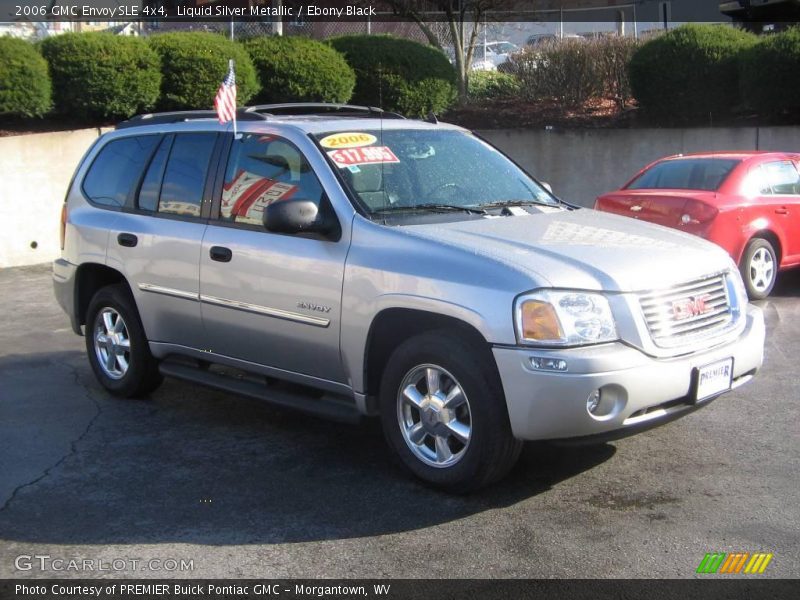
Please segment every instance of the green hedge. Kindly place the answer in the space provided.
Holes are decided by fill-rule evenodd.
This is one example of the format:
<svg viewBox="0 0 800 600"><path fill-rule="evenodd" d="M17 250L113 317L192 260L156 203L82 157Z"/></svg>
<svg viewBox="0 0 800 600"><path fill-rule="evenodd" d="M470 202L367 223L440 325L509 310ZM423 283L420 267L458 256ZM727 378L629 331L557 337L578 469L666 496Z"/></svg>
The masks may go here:
<svg viewBox="0 0 800 600"><path fill-rule="evenodd" d="M129 36L116 36L106 33L68 33L46 39L41 44L42 53L48 62L53 86L53 95L57 111L71 116L87 118L126 118L136 113L151 109L157 102L161 80L158 56L150 50L144 40Z"/></svg>
<svg viewBox="0 0 800 600"><path fill-rule="evenodd" d="M262 90L257 97L257 102L333 102L344 103L350 101L356 81L355 73L340 54L324 43L304 37L285 37L272 36L249 39L244 44L255 66Z"/></svg>
<svg viewBox="0 0 800 600"><path fill-rule="evenodd" d="M214 97L228 71L228 60L234 58L237 88L237 101L240 106L244 105L258 92L259 86L255 70L249 55L243 46L227 39L220 34L199 32L175 32L155 35L148 39L149 46L160 55L162 79L159 107L166 110L213 108Z"/></svg>
<svg viewBox="0 0 800 600"><path fill-rule="evenodd" d="M740 103L738 58L740 54L756 42L756 35L726 26L689 24L680 27L645 43L634 54L630 63L630 76L632 91L642 108L657 118L668 121L727 114Z"/></svg>
<svg viewBox="0 0 800 600"><path fill-rule="evenodd" d="M784 111L800 109L800 94L798 94L798 83L800 79L800 28L795 27L781 33L762 38L759 42L743 53L741 63L741 87L745 103L750 107L766 115L780 113Z"/></svg>
<svg viewBox="0 0 800 600"><path fill-rule="evenodd" d="M514 97L519 95L521 91L519 82L516 77L510 74L502 72L482 71L471 72L469 78L468 95L470 100L488 100Z"/></svg>
<svg viewBox="0 0 800 600"><path fill-rule="evenodd" d="M447 109L456 99L456 75L455 70L441 51L416 42L387 35L348 35L329 40L333 48L343 54L349 65L354 69L356 76L355 90L351 102L378 107L415 116L425 115L431 111L439 113Z"/></svg>
<svg viewBox="0 0 800 600"><path fill-rule="evenodd" d="M29 117L41 116L51 108L51 84L46 61L29 42L9 37L0 37L0 114Z"/></svg>

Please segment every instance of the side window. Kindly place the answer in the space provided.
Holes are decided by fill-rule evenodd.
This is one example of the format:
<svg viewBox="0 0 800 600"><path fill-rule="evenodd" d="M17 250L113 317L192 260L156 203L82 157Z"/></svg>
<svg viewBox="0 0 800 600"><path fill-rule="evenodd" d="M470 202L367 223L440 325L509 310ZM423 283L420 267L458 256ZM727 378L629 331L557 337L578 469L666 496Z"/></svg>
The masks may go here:
<svg viewBox="0 0 800 600"><path fill-rule="evenodd" d="M174 136L168 134L162 141L151 161L142 183L138 196L137 207L142 210L155 212L158 207L158 203L163 177L168 155L171 148Z"/></svg>
<svg viewBox="0 0 800 600"><path fill-rule="evenodd" d="M201 216L201 206L210 160L217 136L212 133L187 133L176 135L166 165L158 203L158 212L164 214L173 214L197 217Z"/></svg>
<svg viewBox="0 0 800 600"><path fill-rule="evenodd" d="M158 135L127 137L111 141L102 148L89 169L83 181L82 188L84 193L93 203L104 206L121 207L126 204L127 199L137 185L155 147L162 137Z"/></svg>
<svg viewBox="0 0 800 600"><path fill-rule="evenodd" d="M795 195L800 194L800 175L791 160L781 161L767 163L762 167L773 193L779 195Z"/></svg>
<svg viewBox="0 0 800 600"><path fill-rule="evenodd" d="M303 198L319 204L323 196L323 189L307 160L295 146L287 141L271 135L246 134L240 139L234 140L227 166L220 208L220 219L224 221L261 226L265 207L272 203L292 198Z"/></svg>
<svg viewBox="0 0 800 600"><path fill-rule="evenodd" d="M759 165L750 170L744 182L744 193L749 196L765 196L772 195L772 191L764 169Z"/></svg>

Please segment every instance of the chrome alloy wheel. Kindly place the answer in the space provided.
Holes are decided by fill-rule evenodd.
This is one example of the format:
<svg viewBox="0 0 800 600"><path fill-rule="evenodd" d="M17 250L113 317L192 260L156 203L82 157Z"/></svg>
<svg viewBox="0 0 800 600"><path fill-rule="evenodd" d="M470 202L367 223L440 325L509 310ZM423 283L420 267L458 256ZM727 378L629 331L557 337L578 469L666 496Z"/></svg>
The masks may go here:
<svg viewBox="0 0 800 600"><path fill-rule="evenodd" d="M472 422L469 402L460 384L448 371L436 365L424 364L413 368L403 379L397 395L397 416L403 438L415 457L430 466L440 468L451 467L462 459L469 445L472 432Z"/></svg>
<svg viewBox="0 0 800 600"><path fill-rule="evenodd" d="M95 319L94 328L94 348L98 362L104 373L109 377L116 380L123 378L128 371L130 359L130 341L127 326L121 315L114 308L106 307L99 311Z"/></svg>
<svg viewBox="0 0 800 600"><path fill-rule="evenodd" d="M759 292L764 292L769 289L775 275L775 267L773 258L770 252L766 248L762 247L756 250L750 260L748 271L748 275L753 288Z"/></svg>

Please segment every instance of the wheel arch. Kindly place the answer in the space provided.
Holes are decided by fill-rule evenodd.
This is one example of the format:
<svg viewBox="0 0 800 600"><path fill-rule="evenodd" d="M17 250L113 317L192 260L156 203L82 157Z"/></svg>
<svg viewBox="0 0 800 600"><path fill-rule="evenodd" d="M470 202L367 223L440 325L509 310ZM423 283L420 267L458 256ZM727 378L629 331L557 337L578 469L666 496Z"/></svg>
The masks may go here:
<svg viewBox="0 0 800 600"><path fill-rule="evenodd" d="M755 239L767 240L775 251L775 255L778 261L779 266L783 257L783 241L780 234L770 224L758 223L754 223L744 231L745 237L745 242L740 246L738 256L734 257L737 265L741 265L744 254L747 250L747 246Z"/></svg>
<svg viewBox="0 0 800 600"><path fill-rule="evenodd" d="M769 242L772 246L776 254L777 263L780 267L783 255L783 246L780 238L777 233L770 229L764 228L753 232L747 241L737 262L741 262L747 247L754 239L763 239Z"/></svg>
<svg viewBox="0 0 800 600"><path fill-rule="evenodd" d="M85 325L87 311L92 298L98 290L109 285L122 284L130 291L130 287L123 274L115 269L99 263L83 263L78 268L76 274L75 297L75 322L79 325Z"/></svg>
<svg viewBox="0 0 800 600"><path fill-rule="evenodd" d="M491 345L480 331L473 325L459 318L434 312L412 308L384 308L376 314L370 325L365 344L363 359L363 389L367 396L376 396L380 385L381 376L391 354L398 345L414 336L427 331L442 329L460 334L487 359L493 370L497 373L497 367L491 351Z"/></svg>

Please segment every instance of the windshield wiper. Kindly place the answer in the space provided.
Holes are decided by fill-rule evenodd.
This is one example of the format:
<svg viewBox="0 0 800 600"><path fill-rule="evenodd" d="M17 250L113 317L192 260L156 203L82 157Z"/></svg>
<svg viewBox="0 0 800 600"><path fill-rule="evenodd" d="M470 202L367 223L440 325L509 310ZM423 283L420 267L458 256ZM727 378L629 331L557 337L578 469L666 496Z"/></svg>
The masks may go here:
<svg viewBox="0 0 800 600"><path fill-rule="evenodd" d="M403 212L426 211L445 211L464 212L470 214L478 214L483 215L488 214L482 208L461 206L455 205L436 203L425 203L408 206L385 207L371 211L375 213L392 212Z"/></svg>
<svg viewBox="0 0 800 600"><path fill-rule="evenodd" d="M532 205L553 207L558 208L559 204L538 200L511 200L507 201L499 201L478 205L482 209L488 209L499 208L528 206Z"/></svg>

